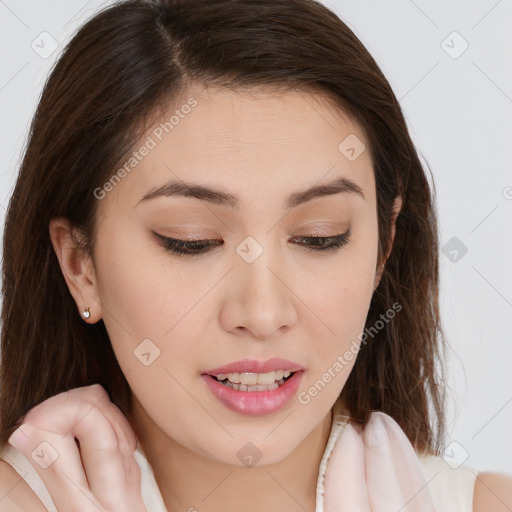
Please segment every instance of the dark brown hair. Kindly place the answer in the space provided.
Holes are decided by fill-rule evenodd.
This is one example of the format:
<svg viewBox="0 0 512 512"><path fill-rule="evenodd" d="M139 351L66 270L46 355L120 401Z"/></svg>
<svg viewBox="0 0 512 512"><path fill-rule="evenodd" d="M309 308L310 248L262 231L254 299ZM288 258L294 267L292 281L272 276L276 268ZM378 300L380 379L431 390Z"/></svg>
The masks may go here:
<svg viewBox="0 0 512 512"><path fill-rule="evenodd" d="M84 251L93 256L98 203L93 192L110 178L147 128L151 116L180 97L192 83L231 88L273 87L284 92L290 90L322 92L359 123L369 141L376 184L379 234L378 260L382 262L390 243L391 208L395 197L401 195L404 203L396 224L394 245L370 305L366 326L370 329L395 302L403 308L362 346L354 367L340 396L353 419L364 427L372 410L382 411L395 418L417 450L439 453L444 441L444 339L438 311L438 240L434 198L409 134L398 101L377 64L351 30L331 10L312 0L127 0L107 7L84 24L66 47L47 80L34 117L18 178L7 212L3 244L3 296L0 377L0 446L5 442L28 410L56 393L99 382L125 414L130 411L130 388L117 362L102 320L91 326L82 321L64 279L49 236L49 220L57 216L67 217L84 235Z"/></svg>

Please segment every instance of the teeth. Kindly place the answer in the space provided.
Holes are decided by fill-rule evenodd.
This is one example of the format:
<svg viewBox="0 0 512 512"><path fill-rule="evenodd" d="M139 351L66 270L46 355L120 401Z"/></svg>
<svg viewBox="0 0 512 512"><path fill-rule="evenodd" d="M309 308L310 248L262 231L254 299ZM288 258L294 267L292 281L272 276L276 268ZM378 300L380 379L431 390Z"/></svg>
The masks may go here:
<svg viewBox="0 0 512 512"><path fill-rule="evenodd" d="M253 385L247 386L243 384L232 383L228 380L224 380L222 384L235 390L240 391L252 392L255 391L267 391L275 389L279 387L284 381L275 382L269 385Z"/></svg>
<svg viewBox="0 0 512 512"><path fill-rule="evenodd" d="M268 386L290 376L292 372L288 371L279 370L266 373L235 373L221 374L217 375L217 379L220 381L228 379L230 383L253 387L260 386Z"/></svg>

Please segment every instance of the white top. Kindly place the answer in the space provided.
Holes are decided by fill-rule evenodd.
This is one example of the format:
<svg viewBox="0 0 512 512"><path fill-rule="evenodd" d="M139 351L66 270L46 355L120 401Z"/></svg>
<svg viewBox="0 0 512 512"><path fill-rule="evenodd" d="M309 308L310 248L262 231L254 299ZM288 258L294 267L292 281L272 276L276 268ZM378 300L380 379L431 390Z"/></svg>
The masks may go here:
<svg viewBox="0 0 512 512"><path fill-rule="evenodd" d="M440 457L429 455L418 454L428 485L436 512L471 512L473 509L473 495L475 482L478 471L468 465L464 465L454 468Z"/></svg>
<svg viewBox="0 0 512 512"><path fill-rule="evenodd" d="M436 512L472 512L473 495L475 479L478 472L469 466L463 465L454 469L439 456L420 454L416 452L425 476ZM48 492L38 474L23 454L7 443L0 452L0 459L4 460L10 464L30 486L49 512L58 512L54 505ZM167 512L151 467L138 440L134 456L141 470L141 493L148 512ZM317 485L317 491L316 512L323 512L323 490L324 478L329 457L347 422L347 417L342 414L336 402L330 435L320 464Z"/></svg>

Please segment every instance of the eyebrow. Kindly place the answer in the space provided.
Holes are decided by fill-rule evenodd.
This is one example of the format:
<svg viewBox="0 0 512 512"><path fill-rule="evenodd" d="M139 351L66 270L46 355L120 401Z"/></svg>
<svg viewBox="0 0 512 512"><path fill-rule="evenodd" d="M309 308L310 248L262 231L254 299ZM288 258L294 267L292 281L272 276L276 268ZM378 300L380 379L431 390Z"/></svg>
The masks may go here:
<svg viewBox="0 0 512 512"><path fill-rule="evenodd" d="M172 181L160 187L145 194L136 206L141 202L164 196L167 197L173 196L192 197L220 205L228 206L235 209L239 208L239 202L237 197L230 193L217 189L202 185L180 181ZM365 201L365 198L361 187L354 182L344 177L340 177L328 183L314 186L305 190L292 193L285 201L283 206L287 209L293 208L309 201L315 198L342 193L350 193L358 195Z"/></svg>

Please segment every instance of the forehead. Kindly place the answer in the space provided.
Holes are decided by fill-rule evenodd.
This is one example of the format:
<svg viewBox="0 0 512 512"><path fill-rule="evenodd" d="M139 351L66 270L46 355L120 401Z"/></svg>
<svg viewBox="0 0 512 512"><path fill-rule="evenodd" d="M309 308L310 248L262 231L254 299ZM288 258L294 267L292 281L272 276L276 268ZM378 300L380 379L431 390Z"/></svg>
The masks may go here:
<svg viewBox="0 0 512 512"><path fill-rule="evenodd" d="M343 177L355 183L362 189L367 200L374 201L374 180L369 145L361 128L347 115L322 96L302 91L281 92L265 89L235 90L202 87L197 85L190 88L169 108L160 110L144 134L134 147L135 154L127 155L124 177L112 193L134 208L144 195L170 181L183 181L220 188L240 198L239 205L260 194L268 200L272 193L286 192L287 197L295 190Z"/></svg>

